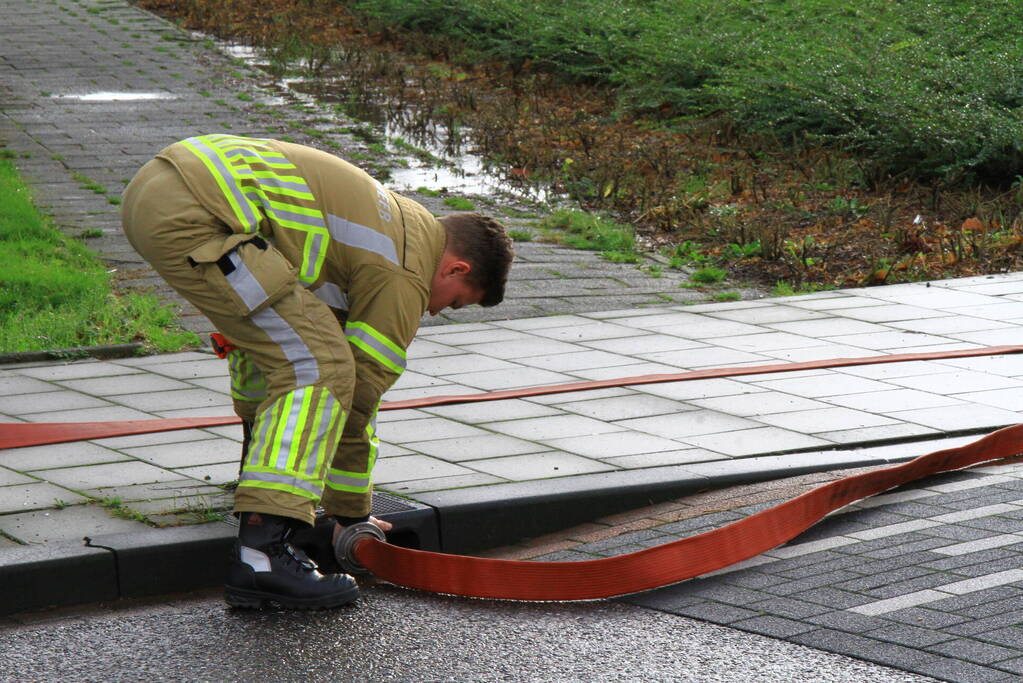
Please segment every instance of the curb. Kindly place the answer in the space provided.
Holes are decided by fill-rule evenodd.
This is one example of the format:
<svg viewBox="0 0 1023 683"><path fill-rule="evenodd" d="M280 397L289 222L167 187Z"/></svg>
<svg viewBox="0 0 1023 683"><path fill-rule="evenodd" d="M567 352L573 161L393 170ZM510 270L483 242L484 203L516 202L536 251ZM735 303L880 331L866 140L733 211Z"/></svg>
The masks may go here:
<svg viewBox="0 0 1023 683"><path fill-rule="evenodd" d="M915 453L885 457L879 447L855 450L789 454L641 470L584 475L517 484L478 487L421 494L412 499L381 492L374 493L373 514L394 524L388 542L413 549L459 554L505 545L613 514L702 491L824 471L899 463L914 459ZM75 541L0 550L0 616L44 609L151 596L214 587L223 584L230 550L236 537L236 526L226 521L202 525L98 536Z"/></svg>
<svg viewBox="0 0 1023 683"><path fill-rule="evenodd" d="M144 345L137 342L133 343L84 347L76 347L61 349L0 353L0 365L9 364L58 360L76 360L84 358L114 358L133 357L139 355L139 351L144 350Z"/></svg>

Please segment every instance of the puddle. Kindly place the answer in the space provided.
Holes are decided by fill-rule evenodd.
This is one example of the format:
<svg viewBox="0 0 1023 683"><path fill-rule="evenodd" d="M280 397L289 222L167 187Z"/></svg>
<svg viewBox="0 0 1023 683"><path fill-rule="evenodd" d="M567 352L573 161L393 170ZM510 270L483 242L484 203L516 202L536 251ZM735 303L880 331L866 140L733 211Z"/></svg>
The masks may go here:
<svg viewBox="0 0 1023 683"><path fill-rule="evenodd" d="M386 184L398 191L415 190L420 187L460 194L499 198L507 197L534 202L546 202L557 198L545 186L510 184L501 170L491 166L484 158L464 149L474 134L470 128L462 126L452 129L430 119L415 107L397 102L377 93L368 93L335 67L320 77L298 77L274 78L267 52L249 45L219 41L215 41L222 52L262 71L272 80L264 83L275 93L258 98L262 104L278 105L296 102L316 106L317 113L332 120L311 125L316 129L331 130L351 125L353 119L371 126L388 153L401 160L401 164L390 169L391 175ZM331 114L331 108L343 109L346 114ZM418 154L409 152L409 145L422 152ZM196 33L203 40L212 38L204 34Z"/></svg>
<svg viewBox="0 0 1023 683"><path fill-rule="evenodd" d="M57 95L51 96L55 99L71 99L81 101L137 101L158 100L175 99L179 96L168 93L151 93L129 92L93 92L95 93Z"/></svg>

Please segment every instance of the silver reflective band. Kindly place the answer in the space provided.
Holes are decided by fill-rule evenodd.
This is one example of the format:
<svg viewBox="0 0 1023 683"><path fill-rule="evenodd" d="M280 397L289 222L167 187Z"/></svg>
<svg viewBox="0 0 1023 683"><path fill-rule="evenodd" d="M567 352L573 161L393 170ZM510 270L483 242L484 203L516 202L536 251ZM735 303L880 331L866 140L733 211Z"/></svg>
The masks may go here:
<svg viewBox="0 0 1023 683"><path fill-rule="evenodd" d="M311 292L322 301L332 308L343 311L347 311L349 307L347 296L337 284L327 282Z"/></svg>
<svg viewBox="0 0 1023 683"><path fill-rule="evenodd" d="M194 137L185 141L201 152L209 162L215 166L220 174L221 178L234 198L234 203L242 212L249 227L253 228L258 225L259 220L250 204L250 201L238 184L231 169L226 166L215 150L208 147L202 139ZM218 136L217 140L222 139Z"/></svg>
<svg viewBox="0 0 1023 683"><path fill-rule="evenodd" d="M301 338L279 314L270 307L251 316L252 322L265 332L272 340L280 346L285 356L292 365L295 373L296 385L303 386L315 383L320 378L317 361Z"/></svg>
<svg viewBox="0 0 1023 683"><path fill-rule="evenodd" d="M328 229L332 238L341 244L366 250L379 255L395 265L399 264L395 244L390 238L368 227L347 220L332 214L327 214Z"/></svg>
<svg viewBox="0 0 1023 683"><path fill-rule="evenodd" d="M396 353L373 336L364 330L357 327L349 326L345 328L345 337L354 337L361 340L381 355L385 357L396 366L400 367L402 372L407 366L407 362L405 357Z"/></svg>
<svg viewBox="0 0 1023 683"><path fill-rule="evenodd" d="M357 476L346 476L339 474L334 471L330 471L327 476L328 483L339 487L364 488L368 486L370 477L368 474L361 477Z"/></svg>
<svg viewBox="0 0 1023 683"><path fill-rule="evenodd" d="M227 281L242 300L250 312L267 300L268 296L264 289L242 260L235 250L228 254L229 261L234 265L234 270L226 276Z"/></svg>
<svg viewBox="0 0 1023 683"><path fill-rule="evenodd" d="M322 488L311 483L291 476L267 472L255 472L243 470L240 480L241 484L247 481L274 483L280 484L296 488L307 492L314 495L318 500L322 495Z"/></svg>

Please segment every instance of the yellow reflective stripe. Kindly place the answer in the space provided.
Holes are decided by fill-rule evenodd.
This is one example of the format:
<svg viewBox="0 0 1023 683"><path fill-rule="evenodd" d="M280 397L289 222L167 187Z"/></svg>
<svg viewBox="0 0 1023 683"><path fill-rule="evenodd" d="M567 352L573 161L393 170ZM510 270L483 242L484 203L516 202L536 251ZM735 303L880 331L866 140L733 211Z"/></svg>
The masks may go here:
<svg viewBox="0 0 1023 683"><path fill-rule="evenodd" d="M299 466L306 449L301 449L303 437L307 435L306 425L310 416L310 410L314 397L319 393L325 393L326 389L320 388L318 393L313 387L302 388L302 398L295 424L293 429L289 430L291 435L291 442L287 460L283 469L287 471L298 471ZM316 431L309 431L308 436L313 435Z"/></svg>

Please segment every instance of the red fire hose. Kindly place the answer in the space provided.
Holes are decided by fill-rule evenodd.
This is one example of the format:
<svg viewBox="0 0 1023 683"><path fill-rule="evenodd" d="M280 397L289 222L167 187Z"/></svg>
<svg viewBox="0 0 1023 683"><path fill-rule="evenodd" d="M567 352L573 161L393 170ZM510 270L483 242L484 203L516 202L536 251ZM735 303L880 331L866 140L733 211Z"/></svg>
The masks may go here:
<svg viewBox="0 0 1023 683"><path fill-rule="evenodd" d="M1001 429L973 443L925 455L901 465L841 479L719 529L627 555L581 562L538 562L497 560L419 551L394 546L368 536L351 544L356 562L383 579L402 586L441 593L486 598L545 601L598 599L637 592L699 576L734 564L791 540L825 515L856 500L934 474L1023 453L1023 424ZM975 349L705 370L556 385L470 395L433 397L386 403L380 408L386 410L523 397L608 387L883 363L968 357L1022 352L1023 346L1001 346ZM96 423L37 423L0 425L0 449L180 429L238 423L235 417L220 417Z"/></svg>

